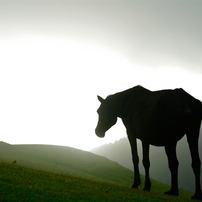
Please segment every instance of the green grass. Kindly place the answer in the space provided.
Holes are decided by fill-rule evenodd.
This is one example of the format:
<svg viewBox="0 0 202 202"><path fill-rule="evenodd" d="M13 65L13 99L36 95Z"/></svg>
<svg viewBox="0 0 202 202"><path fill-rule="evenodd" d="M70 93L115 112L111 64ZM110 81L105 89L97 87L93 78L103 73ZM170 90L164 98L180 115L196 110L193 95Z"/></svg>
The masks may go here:
<svg viewBox="0 0 202 202"><path fill-rule="evenodd" d="M181 191L180 196L178 197L172 197L163 195L162 192L168 189L168 186L160 184L160 183L153 181L153 189L149 192L144 192L146 191L132 189L128 187L119 185L114 183L99 181L91 179L84 178L66 174L60 174L44 171L29 168L13 164L6 163L0 162L0 201L27 201L32 202L43 201L52 201L50 202L58 201L94 201L105 201L103 202L112 201L125 201L123 202L132 201L174 201L188 201L191 196L189 192Z"/></svg>
<svg viewBox="0 0 202 202"><path fill-rule="evenodd" d="M180 190L180 197L165 197L162 193L169 190L170 187L156 181L152 180L152 188L150 193L142 191L143 185L140 186L139 190L135 190L129 189L133 182L133 171L130 170L122 166L103 157L91 153L68 147L55 146L49 145L11 145L4 143L0 143L0 161L4 162L8 162L11 164L3 163L0 164L0 200L11 201L15 198L15 201L134 201L134 199L140 201L174 201L184 201L190 199L193 193ZM143 184L145 177L141 176Z"/></svg>
<svg viewBox="0 0 202 202"><path fill-rule="evenodd" d="M19 165L42 170L58 173L69 174L78 176L88 178L117 183L121 185L129 186L132 184L133 176L133 172L117 163L111 161L104 157L99 156L88 152L68 147L57 146L49 145L11 145L3 143L0 146L0 160L4 162L8 162L10 163L15 162Z"/></svg>

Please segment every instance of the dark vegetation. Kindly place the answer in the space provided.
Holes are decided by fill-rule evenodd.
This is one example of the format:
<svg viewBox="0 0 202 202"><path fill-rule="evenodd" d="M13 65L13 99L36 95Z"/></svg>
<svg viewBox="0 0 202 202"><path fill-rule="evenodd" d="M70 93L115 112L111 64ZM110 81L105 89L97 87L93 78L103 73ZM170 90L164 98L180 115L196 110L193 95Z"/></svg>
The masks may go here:
<svg viewBox="0 0 202 202"><path fill-rule="evenodd" d="M192 193L180 190L180 196L176 197L166 196L162 194L164 191L169 189L169 186L152 180L152 187L151 192L142 191L142 185L139 190L130 188L133 177L133 173L132 171L121 166L117 163L111 161L103 157L98 156L91 153L67 147L44 145L11 145L4 143L0 143L0 201L188 201Z"/></svg>

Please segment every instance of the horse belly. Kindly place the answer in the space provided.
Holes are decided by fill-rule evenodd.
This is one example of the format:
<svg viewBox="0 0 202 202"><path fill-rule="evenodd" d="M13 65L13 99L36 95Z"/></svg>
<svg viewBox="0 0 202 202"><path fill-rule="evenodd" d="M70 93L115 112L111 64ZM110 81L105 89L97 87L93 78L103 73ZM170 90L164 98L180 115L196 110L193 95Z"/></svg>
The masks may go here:
<svg viewBox="0 0 202 202"><path fill-rule="evenodd" d="M148 142L150 144L156 146L164 146L170 142L174 142L179 140L185 135L187 128L187 123L185 122L178 122L174 124L172 121L164 122L157 122L153 116L153 119L148 120L150 121L139 120L138 122L134 122L134 123L136 129L135 130L136 137L142 141Z"/></svg>
<svg viewBox="0 0 202 202"><path fill-rule="evenodd" d="M156 131L157 132L152 132L149 130L143 130L138 133L135 134L137 134L137 138L144 142L146 142L152 145L157 146L164 146L169 143L172 142L176 142L180 140L180 139L186 134L182 132L178 133L172 132L167 132L165 131L160 133Z"/></svg>

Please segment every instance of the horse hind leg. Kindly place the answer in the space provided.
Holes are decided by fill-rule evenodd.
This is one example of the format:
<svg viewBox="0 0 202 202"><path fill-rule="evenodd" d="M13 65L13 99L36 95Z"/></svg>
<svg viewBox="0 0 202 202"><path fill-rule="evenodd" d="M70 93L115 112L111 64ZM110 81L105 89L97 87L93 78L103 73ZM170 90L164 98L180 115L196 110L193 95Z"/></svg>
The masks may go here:
<svg viewBox="0 0 202 202"><path fill-rule="evenodd" d="M151 185L151 183L149 173L150 164L149 157L149 144L148 144L144 142L142 142L143 154L143 165L145 169L145 185L144 190L149 191L150 191Z"/></svg>
<svg viewBox="0 0 202 202"><path fill-rule="evenodd" d="M169 195L179 196L177 195L179 195L178 184L178 165L179 165L176 154L176 146L177 142L174 142L174 143L166 145L165 147L166 155L167 153L169 167L171 174L171 189L168 191L163 194Z"/></svg>
<svg viewBox="0 0 202 202"><path fill-rule="evenodd" d="M195 177L195 193L193 197L192 195L192 199L198 200L202 200L202 194L200 182L200 169L201 163L199 155L198 147L199 126L198 129L198 130L192 133L188 133L187 135L187 139L189 146L192 159L192 166Z"/></svg>

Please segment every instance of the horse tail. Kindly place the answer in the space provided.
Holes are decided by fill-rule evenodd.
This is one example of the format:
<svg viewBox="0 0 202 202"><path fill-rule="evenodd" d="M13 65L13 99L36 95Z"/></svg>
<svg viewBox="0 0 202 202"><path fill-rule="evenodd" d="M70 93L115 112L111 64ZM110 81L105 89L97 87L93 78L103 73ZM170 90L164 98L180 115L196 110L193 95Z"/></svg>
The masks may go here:
<svg viewBox="0 0 202 202"><path fill-rule="evenodd" d="M189 104L191 104L191 108L192 110L191 111L193 114L194 115L199 119L202 120L202 102L199 100L195 99L195 102L192 98L192 102Z"/></svg>
<svg viewBox="0 0 202 202"><path fill-rule="evenodd" d="M201 120L202 118L202 102L200 100L200 110Z"/></svg>
<svg viewBox="0 0 202 202"><path fill-rule="evenodd" d="M200 104L196 105L197 108L196 109L198 113L197 113L201 120L202 120L202 102L198 100L199 102L198 103Z"/></svg>

